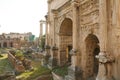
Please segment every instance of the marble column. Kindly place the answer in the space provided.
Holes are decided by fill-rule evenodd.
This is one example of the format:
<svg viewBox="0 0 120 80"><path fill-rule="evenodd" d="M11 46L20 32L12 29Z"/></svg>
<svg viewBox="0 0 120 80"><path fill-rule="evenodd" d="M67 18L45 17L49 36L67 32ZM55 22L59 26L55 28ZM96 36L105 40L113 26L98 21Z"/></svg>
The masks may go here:
<svg viewBox="0 0 120 80"><path fill-rule="evenodd" d="M107 50L107 11L106 4L106 0L99 0L99 17L100 23L99 21L100 25L100 50L103 52Z"/></svg>
<svg viewBox="0 0 120 80"><path fill-rule="evenodd" d="M41 19L40 24L40 33L39 37L41 38L43 34L43 24Z"/></svg>
<svg viewBox="0 0 120 80"><path fill-rule="evenodd" d="M99 19L100 23L99 21L100 27L100 32L99 30L100 34L100 51L99 55L106 55L107 45L107 13L106 0L99 0ZM106 80L106 69L104 65L105 64L99 64L99 69L98 74L96 80Z"/></svg>
<svg viewBox="0 0 120 80"><path fill-rule="evenodd" d="M108 42L107 44L108 38L107 40L108 34L107 36L108 32L107 29L108 25L106 24L108 24L107 15L107 0L99 0L99 19L100 23L99 21L100 27L100 31L99 29L100 35L100 52L98 56L96 57L98 58L100 63L99 64L99 69L98 74L96 80L112 80L112 77L110 76L111 70L110 71L111 66L112 65L110 65L113 60L109 61L110 59L109 60L110 57L108 52L107 51L107 46Z"/></svg>
<svg viewBox="0 0 120 80"><path fill-rule="evenodd" d="M71 62L72 61L71 65L68 69L68 74L65 78L65 80L82 80L82 72L80 68L78 68L77 64L77 60L78 46L78 30L79 24L78 26L79 21L78 23L79 19L78 14L79 8L78 10L79 6L79 3L73 0L72 5L71 3L73 14L73 30L72 28L73 32L72 36L73 40L73 48L71 52L72 58Z"/></svg>
<svg viewBox="0 0 120 80"><path fill-rule="evenodd" d="M117 19L116 18L117 22L116 20L117 26L117 28L120 29L120 0L115 0L115 4L116 4L115 8L114 8L116 12L115 14Z"/></svg>
<svg viewBox="0 0 120 80"><path fill-rule="evenodd" d="M77 63L77 59L76 61L77 58L77 54L76 56L77 50L77 46L78 48L77 44L78 30L78 25L77 20L78 22L77 10L78 12L77 7L78 3L74 1L72 4L73 16L73 35L72 33L73 41L73 46L72 53L73 51L72 60L72 66L75 67Z"/></svg>
<svg viewBox="0 0 120 80"><path fill-rule="evenodd" d="M45 30L46 34L46 40L45 44L48 45L48 15L45 16L46 20L46 32Z"/></svg>

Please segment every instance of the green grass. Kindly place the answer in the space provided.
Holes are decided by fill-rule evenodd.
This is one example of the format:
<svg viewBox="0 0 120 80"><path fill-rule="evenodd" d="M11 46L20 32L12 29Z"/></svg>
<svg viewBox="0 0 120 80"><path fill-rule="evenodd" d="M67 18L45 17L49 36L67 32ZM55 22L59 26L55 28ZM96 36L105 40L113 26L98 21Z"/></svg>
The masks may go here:
<svg viewBox="0 0 120 80"><path fill-rule="evenodd" d="M0 74L2 74L6 71L12 71L13 69L9 62L7 58L7 54L2 54L3 57L0 57Z"/></svg>
<svg viewBox="0 0 120 80"><path fill-rule="evenodd" d="M42 75L52 74L51 73L51 71L47 68L41 66L40 62L34 62L33 60L32 64L34 68L34 70L32 71L27 71L17 76L17 79L20 80L33 80L38 77Z"/></svg>
<svg viewBox="0 0 120 80"><path fill-rule="evenodd" d="M62 66L64 67L57 67L54 69L53 70L54 73L60 76L64 76L63 77L68 74L68 67L66 66Z"/></svg>
<svg viewBox="0 0 120 80"><path fill-rule="evenodd" d="M34 69L35 70L29 71L27 71L20 74L16 76L17 79L15 80L34 80L38 77L43 75L47 75L51 74L51 70L47 69L49 68L43 67L42 68L40 61L30 60L32 61L32 65ZM6 71L13 71L14 70L9 61L7 57L7 54L1 54L2 56L0 58L0 74L2 74ZM42 80L44 80L43 78ZM52 80L51 78L50 80Z"/></svg>

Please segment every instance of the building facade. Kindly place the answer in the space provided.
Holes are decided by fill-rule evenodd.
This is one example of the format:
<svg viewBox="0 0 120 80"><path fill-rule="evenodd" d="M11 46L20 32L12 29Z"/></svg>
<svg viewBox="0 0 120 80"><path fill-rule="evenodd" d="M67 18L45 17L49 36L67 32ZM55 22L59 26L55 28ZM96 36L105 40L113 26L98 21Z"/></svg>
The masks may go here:
<svg viewBox="0 0 120 80"><path fill-rule="evenodd" d="M25 46L25 44L28 45L27 43L31 41L29 40L30 36L32 36L32 33L22 33L24 34L16 33L11 33L7 34L3 33L4 34L0 35L0 47L3 48L9 48L10 47L19 48L23 46Z"/></svg>
<svg viewBox="0 0 120 80"><path fill-rule="evenodd" d="M69 68L68 75L66 76L66 80L120 80L120 68L119 70L120 64L120 0L48 0L48 14L46 19L48 30L47 29L46 46L50 46L49 50L51 57L51 66L54 66L53 61L57 60L56 61L56 65L60 65L58 66L64 65L67 63L71 63L70 67Z"/></svg>

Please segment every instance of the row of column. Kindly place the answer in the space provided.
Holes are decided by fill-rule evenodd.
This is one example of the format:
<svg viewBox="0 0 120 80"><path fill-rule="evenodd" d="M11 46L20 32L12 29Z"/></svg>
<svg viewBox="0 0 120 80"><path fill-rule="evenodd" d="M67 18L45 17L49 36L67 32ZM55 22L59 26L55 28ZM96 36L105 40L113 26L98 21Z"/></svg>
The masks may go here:
<svg viewBox="0 0 120 80"><path fill-rule="evenodd" d="M48 24L47 15L45 16L46 20L47 21L41 20L40 21L40 33L39 37L41 38L43 35L43 30L44 32L43 26L44 28L43 24L45 24L45 32L46 40L45 38L46 42L45 40L46 46L48 42Z"/></svg>

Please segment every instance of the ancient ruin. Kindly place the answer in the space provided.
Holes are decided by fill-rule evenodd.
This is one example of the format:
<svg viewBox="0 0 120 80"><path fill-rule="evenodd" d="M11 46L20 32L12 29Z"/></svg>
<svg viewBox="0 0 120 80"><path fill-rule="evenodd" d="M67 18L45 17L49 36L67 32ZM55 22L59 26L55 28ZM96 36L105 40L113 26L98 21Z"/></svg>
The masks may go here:
<svg viewBox="0 0 120 80"><path fill-rule="evenodd" d="M11 48L15 47L13 48L18 48L26 46L29 46L27 47L31 46L31 42L29 38L30 38L31 35L32 37L32 33L30 32L26 33L10 33L8 34L4 33L1 35L0 36L0 48Z"/></svg>
<svg viewBox="0 0 120 80"><path fill-rule="evenodd" d="M53 67L56 66L62 66L68 64L66 63L71 63L70 67L69 65L68 75L66 75L65 80L120 80L120 68L119 70L120 64L120 53L120 49L119 51L120 43L120 0L48 0L48 13L46 16L46 51L50 56L49 66Z"/></svg>

